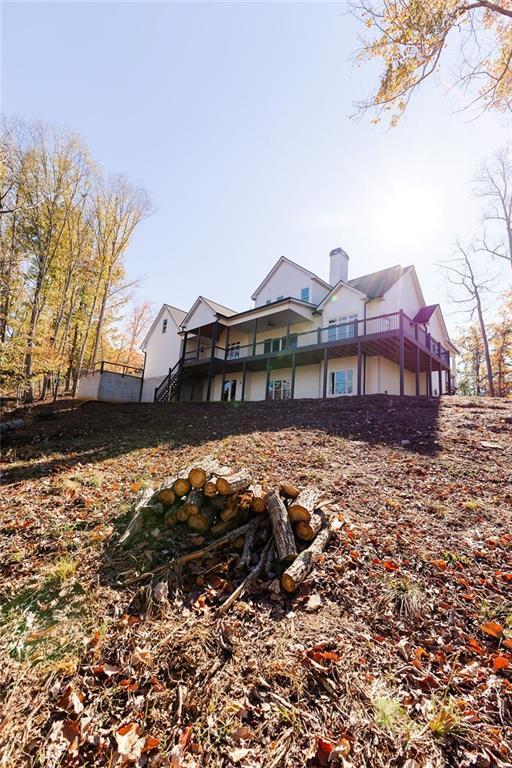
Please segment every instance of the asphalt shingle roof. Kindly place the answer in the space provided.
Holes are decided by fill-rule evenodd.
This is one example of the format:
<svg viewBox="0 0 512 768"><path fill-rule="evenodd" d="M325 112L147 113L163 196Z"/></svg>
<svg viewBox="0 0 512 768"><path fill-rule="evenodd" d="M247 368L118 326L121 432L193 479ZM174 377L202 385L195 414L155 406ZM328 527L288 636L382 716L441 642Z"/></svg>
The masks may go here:
<svg viewBox="0 0 512 768"><path fill-rule="evenodd" d="M410 266L402 268L399 264L394 266L347 281L349 285L365 294L370 299L381 298L397 280L411 268Z"/></svg>

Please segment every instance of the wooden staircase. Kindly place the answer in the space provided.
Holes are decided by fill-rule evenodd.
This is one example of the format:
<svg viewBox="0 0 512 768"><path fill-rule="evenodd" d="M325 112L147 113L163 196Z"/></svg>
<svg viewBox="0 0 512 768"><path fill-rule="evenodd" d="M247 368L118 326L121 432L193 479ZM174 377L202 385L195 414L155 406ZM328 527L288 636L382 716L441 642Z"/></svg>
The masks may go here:
<svg viewBox="0 0 512 768"><path fill-rule="evenodd" d="M181 360L179 360L172 369L170 369L168 374L163 380L155 389L154 398L154 402L168 402L173 400L177 395L183 383L190 378L191 374L190 369L184 369L181 364Z"/></svg>

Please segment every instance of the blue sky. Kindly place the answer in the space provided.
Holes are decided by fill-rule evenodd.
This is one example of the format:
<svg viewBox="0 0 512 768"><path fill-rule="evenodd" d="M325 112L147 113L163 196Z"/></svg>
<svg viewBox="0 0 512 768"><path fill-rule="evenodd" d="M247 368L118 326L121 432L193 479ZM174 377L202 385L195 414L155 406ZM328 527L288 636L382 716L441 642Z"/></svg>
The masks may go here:
<svg viewBox="0 0 512 768"><path fill-rule="evenodd" d="M127 255L129 277L142 276L140 296L158 306L164 301L186 309L200 293L236 309L248 309L252 292L279 256L286 255L327 278L329 250L340 244L350 254L350 277L397 263L416 265L428 303L444 299L444 282L434 263L451 255L456 237L470 237L478 228L478 206L471 198L470 181L478 161L505 141L508 132L504 118L489 113L474 121L457 110L457 94L447 97L442 85L432 80L414 97L405 119L392 131L350 118L355 101L367 95L376 83L377 65L358 68L352 61L360 30L343 3L224 4L208 3L6 3L2 7L2 112L27 118L40 117L83 134L97 160L107 171L124 173L148 189L157 211L140 226ZM450 323L450 306L444 307Z"/></svg>

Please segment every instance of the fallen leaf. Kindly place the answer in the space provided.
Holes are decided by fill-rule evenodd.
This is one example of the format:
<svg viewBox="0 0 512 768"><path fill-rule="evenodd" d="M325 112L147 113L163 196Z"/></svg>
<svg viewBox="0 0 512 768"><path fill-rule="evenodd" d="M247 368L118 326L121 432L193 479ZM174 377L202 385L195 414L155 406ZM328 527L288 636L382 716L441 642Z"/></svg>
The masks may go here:
<svg viewBox="0 0 512 768"><path fill-rule="evenodd" d="M508 669L510 668L510 662L507 656L503 655L499 655L493 658L493 670L496 671Z"/></svg>
<svg viewBox="0 0 512 768"><path fill-rule="evenodd" d="M140 726L133 722L122 726L115 731L115 737L119 754L133 762L137 761L141 756L145 741L140 735Z"/></svg>
<svg viewBox="0 0 512 768"><path fill-rule="evenodd" d="M325 739L321 737L317 737L316 759L321 766L328 766L330 756L334 748L334 744L332 742Z"/></svg>
<svg viewBox="0 0 512 768"><path fill-rule="evenodd" d="M490 622L486 622L480 626L480 630L485 634L497 639L500 639L503 631L503 626L493 621L488 621Z"/></svg>
<svg viewBox="0 0 512 768"><path fill-rule="evenodd" d="M238 748L229 752L228 755L232 762L237 763L239 762L251 752L248 748Z"/></svg>
<svg viewBox="0 0 512 768"><path fill-rule="evenodd" d="M468 642L470 649L477 653L481 655L485 655L486 651L484 647L474 638L470 638Z"/></svg>
<svg viewBox="0 0 512 768"><path fill-rule="evenodd" d="M83 711L84 707L83 703L84 697L80 692L76 691L72 684L67 686L57 704L58 708L64 709L67 713L78 715Z"/></svg>
<svg viewBox="0 0 512 768"><path fill-rule="evenodd" d="M321 597L317 594L312 594L309 598L305 605L305 610L309 612L313 612L317 610L321 607L322 601Z"/></svg>

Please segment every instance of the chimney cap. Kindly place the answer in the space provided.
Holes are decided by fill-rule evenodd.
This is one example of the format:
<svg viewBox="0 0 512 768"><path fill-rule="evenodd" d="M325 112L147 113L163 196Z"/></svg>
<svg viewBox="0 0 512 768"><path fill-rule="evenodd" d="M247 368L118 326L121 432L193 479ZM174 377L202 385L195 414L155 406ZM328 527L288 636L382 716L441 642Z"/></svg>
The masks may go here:
<svg viewBox="0 0 512 768"><path fill-rule="evenodd" d="M349 257L345 250L340 247L337 247L332 250L331 250L329 255L331 256L335 255L340 254L344 256L348 259Z"/></svg>

